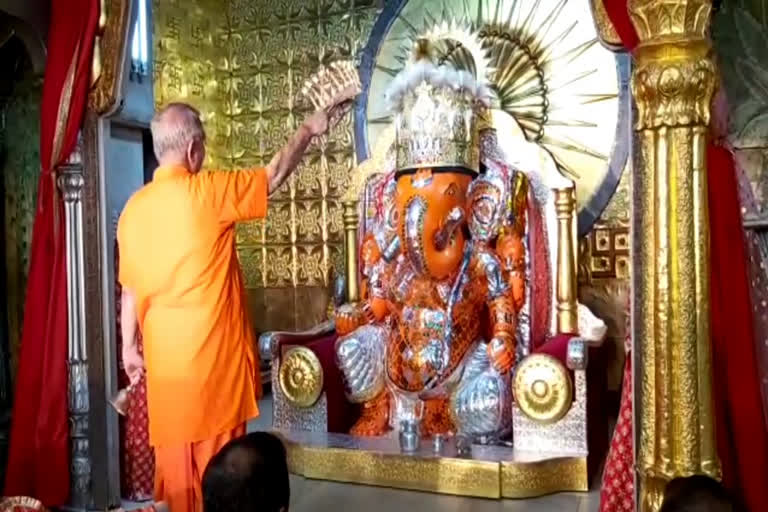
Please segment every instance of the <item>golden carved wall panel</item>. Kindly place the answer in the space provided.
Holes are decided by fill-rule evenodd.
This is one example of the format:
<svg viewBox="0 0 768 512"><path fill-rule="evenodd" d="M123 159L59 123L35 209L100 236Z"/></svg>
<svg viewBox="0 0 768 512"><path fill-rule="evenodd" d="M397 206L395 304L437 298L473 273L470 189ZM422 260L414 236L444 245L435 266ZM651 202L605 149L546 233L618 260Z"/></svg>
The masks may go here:
<svg viewBox="0 0 768 512"><path fill-rule="evenodd" d="M208 167L230 170L267 163L309 111L297 96L302 84L320 65L336 59L355 57L366 41L379 11L374 0L324 0L273 2L262 0L153 0L155 55L155 95L158 106L176 100L193 103L202 113L209 139ZM310 327L325 308L329 266L343 274L343 224L341 198L348 185L354 157L351 115L324 141L311 147L299 169L271 199L267 220L237 226L237 244L257 330ZM615 196L601 217L600 230L587 236L593 256L588 259L591 272L579 272L582 283L586 274L600 280L600 286L627 282L622 243L629 216L629 180L626 171ZM607 236L609 247L606 251L602 245Z"/></svg>
<svg viewBox="0 0 768 512"><path fill-rule="evenodd" d="M158 106L174 101L183 101L192 104L201 111L209 142L208 149L207 166L211 168L227 169L231 167L231 144L230 129L227 116L230 110L227 50L227 11L221 0L153 0L154 38L154 69L155 101Z"/></svg>
<svg viewBox="0 0 768 512"><path fill-rule="evenodd" d="M201 109L209 138L209 167L231 170L267 164L310 111L298 95L303 82L323 63L354 57L365 43L379 11L374 0L321 0L299 1L231 0L155 1L156 103L161 104L177 99L189 102ZM257 330L310 327L324 310L327 299L327 281L331 266L343 273L343 228L341 199L355 163L351 115L346 118L326 139L313 144L298 170L270 200L267 219L237 227L237 244ZM270 306L280 303L279 310Z"/></svg>

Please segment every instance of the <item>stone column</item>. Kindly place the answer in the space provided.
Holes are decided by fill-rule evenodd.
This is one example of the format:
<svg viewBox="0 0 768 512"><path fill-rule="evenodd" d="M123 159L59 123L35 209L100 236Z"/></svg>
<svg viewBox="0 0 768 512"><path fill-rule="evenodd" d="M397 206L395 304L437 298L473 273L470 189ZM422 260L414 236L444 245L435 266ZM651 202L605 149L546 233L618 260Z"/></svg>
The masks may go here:
<svg viewBox="0 0 768 512"><path fill-rule="evenodd" d="M88 434L89 404L88 364L85 334L85 316L82 199L84 180L80 144L66 163L57 169L57 184L65 205L68 327L69 409L71 453L71 488L70 505L79 508L87 508L90 503L91 465Z"/></svg>
<svg viewBox="0 0 768 512"><path fill-rule="evenodd" d="M719 478L720 468L715 445L709 315L709 225L707 187L706 146L711 102L716 78L708 33L711 11L711 0L628 0L629 13L640 38L632 79L632 90L637 109L634 138L633 183L633 321L635 393L636 456L639 488L638 511L658 511L666 482L675 477L700 473Z"/></svg>

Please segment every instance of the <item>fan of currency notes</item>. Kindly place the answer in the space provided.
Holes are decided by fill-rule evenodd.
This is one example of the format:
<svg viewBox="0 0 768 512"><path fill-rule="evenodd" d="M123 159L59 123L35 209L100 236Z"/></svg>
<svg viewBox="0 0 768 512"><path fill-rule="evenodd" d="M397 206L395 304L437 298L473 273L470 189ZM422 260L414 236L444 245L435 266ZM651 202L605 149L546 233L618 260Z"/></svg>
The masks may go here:
<svg viewBox="0 0 768 512"><path fill-rule="evenodd" d="M339 93L348 88L354 88L357 93L362 91L359 75L354 63L350 61L337 61L321 68L305 82L301 92L302 96L308 100L317 111L333 106Z"/></svg>

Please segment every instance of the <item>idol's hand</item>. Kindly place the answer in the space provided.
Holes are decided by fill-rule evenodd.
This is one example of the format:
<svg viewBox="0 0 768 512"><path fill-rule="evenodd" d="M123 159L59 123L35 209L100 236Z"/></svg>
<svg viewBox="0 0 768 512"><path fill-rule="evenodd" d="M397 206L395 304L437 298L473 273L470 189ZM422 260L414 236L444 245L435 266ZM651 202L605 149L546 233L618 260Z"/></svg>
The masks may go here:
<svg viewBox="0 0 768 512"><path fill-rule="evenodd" d="M492 367L500 373L505 373L512 369L515 361L515 354L509 343L499 338L494 338L487 344L487 351Z"/></svg>
<svg viewBox="0 0 768 512"><path fill-rule="evenodd" d="M339 335L345 335L368 323L365 312L359 303L353 304L344 304L336 309L334 316L336 331Z"/></svg>
<svg viewBox="0 0 768 512"><path fill-rule="evenodd" d="M141 378L144 372L144 360L138 350L138 346L134 343L123 347L122 353L123 365L125 371L129 378L131 385L137 384Z"/></svg>

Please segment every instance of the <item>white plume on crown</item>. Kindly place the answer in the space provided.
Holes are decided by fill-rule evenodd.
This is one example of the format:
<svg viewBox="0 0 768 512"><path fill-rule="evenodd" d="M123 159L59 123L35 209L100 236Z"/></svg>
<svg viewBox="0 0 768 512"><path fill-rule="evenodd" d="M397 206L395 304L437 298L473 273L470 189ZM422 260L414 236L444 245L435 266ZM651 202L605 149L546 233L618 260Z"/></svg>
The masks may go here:
<svg viewBox="0 0 768 512"><path fill-rule="evenodd" d="M491 88L484 83L477 80L472 73L445 65L439 66L428 60L424 59L414 63L399 73L392 81L385 94L390 111L399 111L403 97L422 83L427 83L439 88L450 87L458 91L463 91L475 100L478 106L490 107L495 95Z"/></svg>

